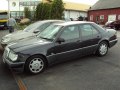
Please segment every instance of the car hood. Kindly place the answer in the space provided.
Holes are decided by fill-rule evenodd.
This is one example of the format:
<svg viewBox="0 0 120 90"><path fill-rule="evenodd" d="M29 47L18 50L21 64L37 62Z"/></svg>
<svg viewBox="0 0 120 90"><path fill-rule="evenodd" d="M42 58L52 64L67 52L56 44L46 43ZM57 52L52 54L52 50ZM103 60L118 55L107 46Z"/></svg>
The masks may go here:
<svg viewBox="0 0 120 90"><path fill-rule="evenodd" d="M11 42L17 41L28 37L36 35L34 33L22 31L18 31L16 32L15 32L11 34L9 34L4 37L3 36L3 40L5 38L10 38L10 39L7 43L7 44Z"/></svg>
<svg viewBox="0 0 120 90"><path fill-rule="evenodd" d="M20 48L27 47L32 47L36 46L40 45L38 46L48 44L51 42L44 39L41 39L35 36L34 37L30 37L16 42L12 43L11 43L7 46L10 47L12 49Z"/></svg>

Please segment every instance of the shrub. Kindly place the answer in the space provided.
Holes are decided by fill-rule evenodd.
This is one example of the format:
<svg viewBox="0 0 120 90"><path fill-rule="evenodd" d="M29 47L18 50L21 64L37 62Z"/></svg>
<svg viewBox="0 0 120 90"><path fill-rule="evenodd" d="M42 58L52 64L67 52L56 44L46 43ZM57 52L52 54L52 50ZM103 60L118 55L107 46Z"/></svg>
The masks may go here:
<svg viewBox="0 0 120 90"><path fill-rule="evenodd" d="M31 21L29 20L31 19L25 18L20 21L20 25L26 25L30 23Z"/></svg>

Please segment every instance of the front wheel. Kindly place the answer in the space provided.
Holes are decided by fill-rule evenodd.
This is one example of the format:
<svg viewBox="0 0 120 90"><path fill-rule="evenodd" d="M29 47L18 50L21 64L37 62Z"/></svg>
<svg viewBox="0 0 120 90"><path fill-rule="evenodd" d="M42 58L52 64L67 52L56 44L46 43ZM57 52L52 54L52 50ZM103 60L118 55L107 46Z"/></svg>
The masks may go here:
<svg viewBox="0 0 120 90"><path fill-rule="evenodd" d="M25 70L32 74L37 74L41 72L43 72L46 67L46 62L44 58L40 56L34 56L30 58L26 61L25 68Z"/></svg>
<svg viewBox="0 0 120 90"><path fill-rule="evenodd" d="M99 45L98 49L96 53L98 56L105 56L107 54L108 50L108 43L104 41L102 41Z"/></svg>

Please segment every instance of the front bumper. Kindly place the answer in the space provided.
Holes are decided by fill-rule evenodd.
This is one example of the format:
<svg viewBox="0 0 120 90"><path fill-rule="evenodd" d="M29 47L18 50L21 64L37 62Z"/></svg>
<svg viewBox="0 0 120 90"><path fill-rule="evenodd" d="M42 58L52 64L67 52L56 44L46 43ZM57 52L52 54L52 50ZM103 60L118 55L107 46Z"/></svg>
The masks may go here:
<svg viewBox="0 0 120 90"><path fill-rule="evenodd" d="M111 41L110 41L109 45L110 43L110 47L114 46L118 41L118 39L116 39Z"/></svg>
<svg viewBox="0 0 120 90"><path fill-rule="evenodd" d="M8 59L4 57L4 54L3 56L3 61L8 67L9 65L9 68L15 69L19 69L24 70L24 66L25 62L13 62Z"/></svg>

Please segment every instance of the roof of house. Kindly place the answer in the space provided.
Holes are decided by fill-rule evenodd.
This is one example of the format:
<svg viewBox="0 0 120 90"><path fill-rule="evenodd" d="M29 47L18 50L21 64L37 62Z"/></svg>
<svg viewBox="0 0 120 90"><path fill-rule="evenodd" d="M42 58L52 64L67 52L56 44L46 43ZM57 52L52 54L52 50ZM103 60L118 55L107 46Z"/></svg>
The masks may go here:
<svg viewBox="0 0 120 90"><path fill-rule="evenodd" d="M83 11L88 11L90 7L90 5L83 4L79 3L68 2L64 2L65 6L64 4L66 10L70 10Z"/></svg>
<svg viewBox="0 0 120 90"><path fill-rule="evenodd" d="M70 10L83 11L85 12L89 10L90 6L90 5L78 3L69 2L63 1L64 5L66 10ZM41 0L45 3L48 3L53 0Z"/></svg>
<svg viewBox="0 0 120 90"><path fill-rule="evenodd" d="M120 0L100 0L94 4L91 8L90 10L95 10L106 9L119 8L120 8Z"/></svg>

